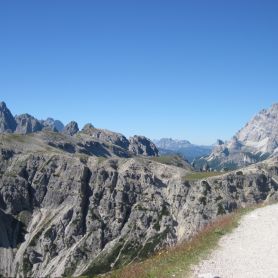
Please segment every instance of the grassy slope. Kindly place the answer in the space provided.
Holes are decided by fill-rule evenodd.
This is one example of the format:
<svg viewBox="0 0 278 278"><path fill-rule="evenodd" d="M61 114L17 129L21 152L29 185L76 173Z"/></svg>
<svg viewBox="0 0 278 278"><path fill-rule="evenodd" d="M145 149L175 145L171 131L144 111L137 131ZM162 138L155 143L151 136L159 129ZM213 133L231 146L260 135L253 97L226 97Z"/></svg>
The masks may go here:
<svg viewBox="0 0 278 278"><path fill-rule="evenodd" d="M164 156L152 157L150 159L159 163L165 164L167 165L171 165L182 168L187 169L191 169L191 165L182 158L180 156L176 155L162 155Z"/></svg>
<svg viewBox="0 0 278 278"><path fill-rule="evenodd" d="M164 155L162 156L149 158L152 160L163 164L176 166L179 167L189 170L191 170L191 172L186 175L185 178L186 181L194 181L211 177L225 174L225 172L200 172L192 171L191 165L185 161L180 157L177 155Z"/></svg>
<svg viewBox="0 0 278 278"><path fill-rule="evenodd" d="M193 181L197 180L204 179L215 176L217 176L225 174L226 173L220 172L192 172L188 173L185 177L185 180L189 181Z"/></svg>
<svg viewBox="0 0 278 278"><path fill-rule="evenodd" d="M255 208L254 206L253 208L241 209L231 214L220 217L216 221L209 225L204 229L190 241L178 245L174 247L159 252L145 261L137 262L107 274L103 277L110 278L149 278L184 277L190 277L190 270L191 266L197 263L208 255L217 245L220 238L224 235L232 231L238 225L239 221L243 215Z"/></svg>

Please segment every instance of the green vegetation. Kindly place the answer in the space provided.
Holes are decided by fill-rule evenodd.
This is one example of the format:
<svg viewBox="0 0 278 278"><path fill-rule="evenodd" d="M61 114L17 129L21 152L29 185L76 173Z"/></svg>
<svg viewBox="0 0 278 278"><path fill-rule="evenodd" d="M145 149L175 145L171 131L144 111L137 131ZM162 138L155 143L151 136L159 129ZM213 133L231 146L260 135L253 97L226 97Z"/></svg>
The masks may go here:
<svg viewBox="0 0 278 278"><path fill-rule="evenodd" d="M217 216L218 215L222 215L226 213L225 208L224 210L223 204L219 203L218 206Z"/></svg>
<svg viewBox="0 0 278 278"><path fill-rule="evenodd" d="M240 209L233 213L228 215L221 216L215 221L207 226L197 235L189 241L168 249L159 252L153 256L141 262L136 262L102 276L106 278L148 278L187 277L190 273L190 267L203 259L217 246L219 240L223 235L228 233L238 226L239 221L243 215L257 207L249 207L251 208Z"/></svg>
<svg viewBox="0 0 278 278"><path fill-rule="evenodd" d="M28 141L28 137L30 136L26 135L19 134L15 134L11 133L13 134L4 134L2 138L2 140L6 141L7 142L13 142L24 143L26 138L27 138Z"/></svg>
<svg viewBox="0 0 278 278"><path fill-rule="evenodd" d="M29 257L25 254L24 253L23 261L22 270L24 274L25 277L27 277L27 273L31 271L32 269L32 265L28 258Z"/></svg>
<svg viewBox="0 0 278 278"><path fill-rule="evenodd" d="M116 259L120 251L123 246L123 242L121 242L115 246L114 247L110 252L109 254L106 253L98 256L98 258L94 260L94 261L89 268L84 274L85 276L90 277L95 277L93 276L99 273L104 273L111 270L110 266Z"/></svg>
<svg viewBox="0 0 278 278"><path fill-rule="evenodd" d="M162 155L164 156L152 157L151 160L152 160L163 164L176 166L177 167L185 168L189 168L190 166L188 162L187 162L181 157L177 155Z"/></svg>
<svg viewBox="0 0 278 278"><path fill-rule="evenodd" d="M193 181L197 180L204 179L215 176L223 175L225 173L221 172L191 172L189 173L184 177L186 181Z"/></svg>

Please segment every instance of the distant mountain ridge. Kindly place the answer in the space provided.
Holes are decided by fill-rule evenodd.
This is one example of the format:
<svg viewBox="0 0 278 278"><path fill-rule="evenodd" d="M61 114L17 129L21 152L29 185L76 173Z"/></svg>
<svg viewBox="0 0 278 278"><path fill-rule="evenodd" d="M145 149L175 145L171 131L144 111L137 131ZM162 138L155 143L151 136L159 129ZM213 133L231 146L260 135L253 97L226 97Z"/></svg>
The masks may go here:
<svg viewBox="0 0 278 278"><path fill-rule="evenodd" d="M278 103L274 103L269 109L263 109L256 115L241 129L232 138L232 139L226 142L219 140L213 149L210 155L195 162L201 167L205 164L214 169L221 169L225 168L229 169L233 169L261 161L269 157L278 156Z"/></svg>
<svg viewBox="0 0 278 278"><path fill-rule="evenodd" d="M74 121L72 121L65 126L61 121L50 118L40 121L31 115L26 113L14 117L4 102L0 102L0 133L13 133L22 135L33 134L32 138L41 141L42 144L46 143L54 148L58 148L71 153L83 153L91 155L95 155L109 157L109 156L128 157L139 155L144 156L158 156L158 150L153 142L144 136L140 136L136 135L128 139L123 135L119 133L103 129L95 128L92 124L88 123L79 131L78 124ZM58 132L59 136L54 135ZM36 134L40 132L44 134Z"/></svg>
<svg viewBox="0 0 278 278"><path fill-rule="evenodd" d="M169 138L162 138L158 140L153 140L154 144L155 143L159 150L160 154L179 154L183 156L186 159L191 162L192 161L196 158L207 155L211 152L212 148L212 146L205 146L192 144L187 140L180 140Z"/></svg>
<svg viewBox="0 0 278 278"><path fill-rule="evenodd" d="M54 120L53 118L49 118L40 121L31 115L27 113L21 114L14 117L8 108L5 102L0 102L0 133L9 133L26 134L39 131L46 129L54 131L61 131L65 128L62 122L58 120Z"/></svg>
<svg viewBox="0 0 278 278"><path fill-rule="evenodd" d="M162 138L158 140L153 140L157 145L158 147L163 149L174 150L183 148L193 145L187 140L181 140L169 138Z"/></svg>

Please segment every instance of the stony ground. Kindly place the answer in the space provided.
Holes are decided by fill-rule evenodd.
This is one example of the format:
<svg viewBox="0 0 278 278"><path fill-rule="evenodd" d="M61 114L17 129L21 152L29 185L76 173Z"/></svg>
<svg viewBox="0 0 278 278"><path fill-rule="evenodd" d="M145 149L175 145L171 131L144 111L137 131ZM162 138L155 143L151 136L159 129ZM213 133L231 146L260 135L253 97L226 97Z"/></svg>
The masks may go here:
<svg viewBox="0 0 278 278"><path fill-rule="evenodd" d="M257 209L245 216L241 221L239 226L230 234L225 236L221 239L219 248L210 255L208 259L201 262L198 266L194 267L193 274L193 278L234 278L259 278L263 277L265 278L278 277L278 239L278 204L277 204Z"/></svg>

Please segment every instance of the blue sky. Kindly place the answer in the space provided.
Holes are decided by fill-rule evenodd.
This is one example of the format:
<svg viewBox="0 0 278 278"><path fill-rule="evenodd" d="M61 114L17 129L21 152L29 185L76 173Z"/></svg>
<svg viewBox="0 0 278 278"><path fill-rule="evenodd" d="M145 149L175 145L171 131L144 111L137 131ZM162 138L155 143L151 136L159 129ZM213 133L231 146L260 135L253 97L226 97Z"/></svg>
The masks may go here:
<svg viewBox="0 0 278 278"><path fill-rule="evenodd" d="M104 0L76 1L40 1L0 1L0 99L5 101L14 114L27 112L40 119L50 116L61 120L66 123L74 119L82 126L91 121L95 126L121 132L127 136L135 134L142 134L152 138L169 137L186 139L199 144L210 144L215 142L217 138L228 139L262 108L267 107L278 100L278 0L271 0L170 0L148 0L108 1Z"/></svg>

